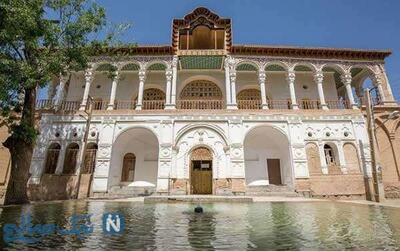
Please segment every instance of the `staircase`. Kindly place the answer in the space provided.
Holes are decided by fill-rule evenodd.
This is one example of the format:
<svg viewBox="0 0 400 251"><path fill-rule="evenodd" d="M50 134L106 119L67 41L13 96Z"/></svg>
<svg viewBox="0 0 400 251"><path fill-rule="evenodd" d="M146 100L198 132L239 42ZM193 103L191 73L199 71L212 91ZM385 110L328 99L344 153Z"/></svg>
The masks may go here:
<svg viewBox="0 0 400 251"><path fill-rule="evenodd" d="M261 186L247 186L245 195L248 196L262 196L281 197L299 197L301 196L297 193L291 188L285 185L263 185Z"/></svg>
<svg viewBox="0 0 400 251"><path fill-rule="evenodd" d="M155 191L155 187L144 187L126 186L113 186L109 191L109 197L116 198L125 198L141 196L147 196L151 195L156 192Z"/></svg>

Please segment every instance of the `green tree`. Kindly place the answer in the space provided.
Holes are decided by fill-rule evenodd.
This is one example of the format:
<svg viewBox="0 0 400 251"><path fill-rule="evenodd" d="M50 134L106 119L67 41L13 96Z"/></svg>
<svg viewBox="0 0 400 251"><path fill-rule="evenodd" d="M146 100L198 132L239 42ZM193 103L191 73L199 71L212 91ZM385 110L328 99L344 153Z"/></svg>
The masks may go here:
<svg viewBox="0 0 400 251"><path fill-rule="evenodd" d="M35 106L38 88L43 88L55 76L66 75L70 72L86 69L91 56L107 47L111 43L112 35L103 35L102 39L95 38L106 26L105 10L93 1L83 0L0 0L0 95L1 125L9 128L10 135L3 144L11 153L11 171L4 204L15 204L28 203L27 184L29 177L29 170L35 142L38 132L36 127Z"/></svg>

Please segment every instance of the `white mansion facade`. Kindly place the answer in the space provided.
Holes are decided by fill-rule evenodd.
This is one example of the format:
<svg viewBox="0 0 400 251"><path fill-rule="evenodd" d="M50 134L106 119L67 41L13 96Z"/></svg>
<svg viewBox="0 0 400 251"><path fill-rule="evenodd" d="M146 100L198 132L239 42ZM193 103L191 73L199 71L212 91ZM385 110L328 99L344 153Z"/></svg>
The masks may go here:
<svg viewBox="0 0 400 251"><path fill-rule="evenodd" d="M390 51L238 45L232 44L231 20L222 18L204 8L198 8L182 19L174 19L172 27L172 45L110 49L103 55L95 56L86 72L74 72L55 80L49 91L49 99L37 101L41 116L39 125L40 133L32 160L30 184L34 196L72 197L79 191L79 196L132 196L143 194L260 194L275 191L297 192L314 196L352 196L363 197L367 195L372 173L370 147L363 110L363 84L368 77L376 87L375 104L381 107L397 107L384 69L384 59ZM115 50L124 51L125 56L113 57ZM388 176L390 187L399 185ZM109 74L109 69L115 69L114 74ZM91 107L91 120L87 121ZM88 135L86 144L85 131Z"/></svg>

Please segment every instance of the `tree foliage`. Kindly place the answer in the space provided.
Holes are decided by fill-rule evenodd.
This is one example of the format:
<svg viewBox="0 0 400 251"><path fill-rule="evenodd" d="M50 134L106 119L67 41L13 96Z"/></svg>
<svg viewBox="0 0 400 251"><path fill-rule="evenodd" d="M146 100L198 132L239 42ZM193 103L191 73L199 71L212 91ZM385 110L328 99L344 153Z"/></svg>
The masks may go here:
<svg viewBox="0 0 400 251"><path fill-rule="evenodd" d="M9 148L12 156L12 161L22 157L13 155L18 154L17 147L24 146L32 152L37 133L35 126L35 105L37 89L43 87L55 77L66 75L70 72L83 70L87 67L91 56L100 52L115 42L115 33L118 29L106 35L102 32L106 26L105 10L93 1L83 0L0 0L0 99L1 121L0 126L8 126L11 135L3 145ZM13 169L17 163L12 163ZM14 177L11 172L11 182Z"/></svg>

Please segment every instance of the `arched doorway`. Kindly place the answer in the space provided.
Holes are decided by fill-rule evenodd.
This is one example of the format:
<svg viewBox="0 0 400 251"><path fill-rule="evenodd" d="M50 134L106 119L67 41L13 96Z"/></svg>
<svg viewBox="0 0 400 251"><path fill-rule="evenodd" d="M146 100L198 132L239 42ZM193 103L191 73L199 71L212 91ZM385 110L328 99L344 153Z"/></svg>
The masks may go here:
<svg viewBox="0 0 400 251"><path fill-rule="evenodd" d="M191 194L212 194L212 154L208 148L204 147L198 147L192 151L190 158L190 169L191 173L190 174Z"/></svg>
<svg viewBox="0 0 400 251"><path fill-rule="evenodd" d="M287 136L279 130L269 125L252 128L246 135L244 141L245 176L247 186L285 185L293 185L293 180L289 142Z"/></svg>
<svg viewBox="0 0 400 251"><path fill-rule="evenodd" d="M109 188L114 186L118 187L122 187L126 186L140 188L145 188L150 192L154 192L157 185L159 145L157 136L150 129L139 127L135 127L126 130L119 135L118 136L113 144L111 163L111 167L109 179Z"/></svg>

